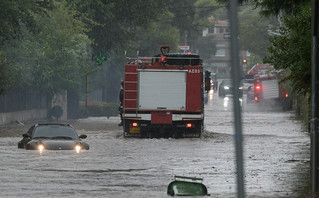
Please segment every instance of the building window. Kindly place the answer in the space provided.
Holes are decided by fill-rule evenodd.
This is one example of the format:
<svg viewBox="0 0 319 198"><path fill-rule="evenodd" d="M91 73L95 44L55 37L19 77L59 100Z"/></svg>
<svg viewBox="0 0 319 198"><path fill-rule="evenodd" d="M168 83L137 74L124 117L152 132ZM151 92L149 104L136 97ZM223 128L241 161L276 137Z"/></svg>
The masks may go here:
<svg viewBox="0 0 319 198"><path fill-rule="evenodd" d="M222 43L220 42L216 44L216 47L225 47L226 45L226 43Z"/></svg>
<svg viewBox="0 0 319 198"><path fill-rule="evenodd" d="M212 27L210 28L208 28L208 33L214 33L214 28Z"/></svg>
<svg viewBox="0 0 319 198"><path fill-rule="evenodd" d="M222 57L224 57L226 55L226 51L225 48L220 48L222 49L217 49L215 56Z"/></svg>

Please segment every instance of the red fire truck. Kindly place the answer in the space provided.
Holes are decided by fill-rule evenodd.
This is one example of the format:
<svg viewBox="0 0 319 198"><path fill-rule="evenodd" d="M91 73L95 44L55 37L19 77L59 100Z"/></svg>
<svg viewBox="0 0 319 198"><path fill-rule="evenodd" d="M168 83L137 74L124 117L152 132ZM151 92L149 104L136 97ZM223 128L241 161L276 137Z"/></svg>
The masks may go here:
<svg viewBox="0 0 319 198"><path fill-rule="evenodd" d="M139 57L136 59L130 59L125 66L123 112L122 116L123 122L124 137L200 137L203 129L204 111L203 86L203 70L202 61L198 54L178 53L169 53L170 46L160 46L161 54L154 57Z"/></svg>
<svg viewBox="0 0 319 198"><path fill-rule="evenodd" d="M270 101L274 101L279 102L283 110L290 110L292 107L292 100L290 96L289 91L285 82L282 81L284 75L284 71L280 70L282 71L272 71L266 74L256 75L255 74L254 85L254 100L259 103L269 102Z"/></svg>

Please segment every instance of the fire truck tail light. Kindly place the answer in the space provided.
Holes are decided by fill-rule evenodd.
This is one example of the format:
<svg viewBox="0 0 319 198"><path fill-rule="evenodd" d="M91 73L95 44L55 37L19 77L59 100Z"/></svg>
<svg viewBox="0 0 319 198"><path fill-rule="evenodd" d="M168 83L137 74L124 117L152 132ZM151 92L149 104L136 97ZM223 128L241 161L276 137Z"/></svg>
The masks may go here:
<svg viewBox="0 0 319 198"><path fill-rule="evenodd" d="M161 62L166 62L167 61L167 57L161 57Z"/></svg>
<svg viewBox="0 0 319 198"><path fill-rule="evenodd" d="M187 123L186 126L186 128L193 128L195 126L191 123Z"/></svg>

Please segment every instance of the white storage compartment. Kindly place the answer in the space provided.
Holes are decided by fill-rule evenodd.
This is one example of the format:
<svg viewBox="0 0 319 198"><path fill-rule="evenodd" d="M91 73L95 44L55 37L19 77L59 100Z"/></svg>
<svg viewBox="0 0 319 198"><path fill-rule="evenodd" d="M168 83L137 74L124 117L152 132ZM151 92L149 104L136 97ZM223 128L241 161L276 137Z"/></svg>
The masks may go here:
<svg viewBox="0 0 319 198"><path fill-rule="evenodd" d="M279 97L279 93L278 80L276 79L272 80L264 80L262 81L263 97L265 99L274 99Z"/></svg>
<svg viewBox="0 0 319 198"><path fill-rule="evenodd" d="M182 110L186 110L186 79L187 71L181 70L170 70L166 71L160 70L139 70L138 73L138 106L139 110L148 109L155 110L153 109Z"/></svg>

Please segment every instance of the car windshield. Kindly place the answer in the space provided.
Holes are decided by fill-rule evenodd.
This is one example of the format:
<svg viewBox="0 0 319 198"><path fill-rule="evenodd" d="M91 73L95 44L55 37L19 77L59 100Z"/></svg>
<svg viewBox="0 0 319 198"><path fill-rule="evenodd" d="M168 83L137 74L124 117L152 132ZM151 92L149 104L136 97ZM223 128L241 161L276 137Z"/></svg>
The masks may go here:
<svg viewBox="0 0 319 198"><path fill-rule="evenodd" d="M34 130L33 138L58 138L77 139L78 139L78 136L73 128L67 126L51 125L46 125L44 126L40 126L36 127L35 132Z"/></svg>
<svg viewBox="0 0 319 198"><path fill-rule="evenodd" d="M232 83L233 82L229 79L230 80L224 80L223 83L225 85L231 85Z"/></svg>

